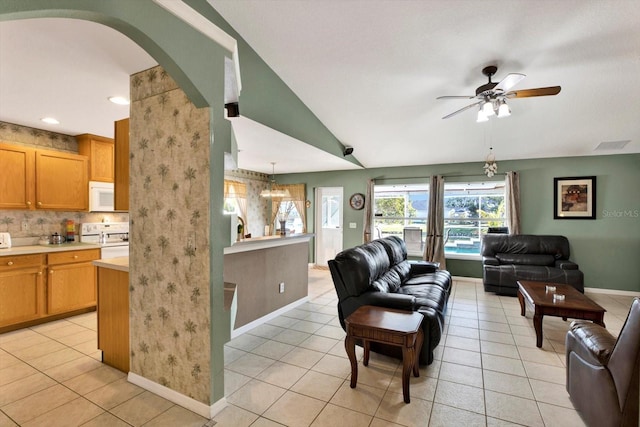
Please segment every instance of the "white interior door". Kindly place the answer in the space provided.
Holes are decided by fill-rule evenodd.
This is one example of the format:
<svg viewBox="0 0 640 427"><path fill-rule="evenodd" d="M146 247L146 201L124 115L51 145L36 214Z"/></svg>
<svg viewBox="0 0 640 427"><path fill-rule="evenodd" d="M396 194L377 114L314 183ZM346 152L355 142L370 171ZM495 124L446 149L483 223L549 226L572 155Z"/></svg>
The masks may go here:
<svg viewBox="0 0 640 427"><path fill-rule="evenodd" d="M343 187L318 187L315 192L316 207L315 222L315 246L315 261L317 266L328 266L327 261L334 258L336 254L343 250Z"/></svg>

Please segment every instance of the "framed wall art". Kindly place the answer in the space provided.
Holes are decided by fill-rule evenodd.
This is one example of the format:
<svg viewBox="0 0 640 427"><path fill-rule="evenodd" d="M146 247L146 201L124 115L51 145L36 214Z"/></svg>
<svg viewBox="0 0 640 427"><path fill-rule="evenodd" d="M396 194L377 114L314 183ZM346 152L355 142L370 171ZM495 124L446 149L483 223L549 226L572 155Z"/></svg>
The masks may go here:
<svg viewBox="0 0 640 427"><path fill-rule="evenodd" d="M554 219L596 219L596 176L589 176L585 177L570 177L554 178Z"/></svg>

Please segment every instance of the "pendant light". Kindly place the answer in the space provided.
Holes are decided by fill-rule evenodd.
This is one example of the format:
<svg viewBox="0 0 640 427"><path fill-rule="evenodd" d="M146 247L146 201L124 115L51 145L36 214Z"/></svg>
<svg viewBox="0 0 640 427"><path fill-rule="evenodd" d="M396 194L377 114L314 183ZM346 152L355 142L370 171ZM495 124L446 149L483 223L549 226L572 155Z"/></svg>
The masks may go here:
<svg viewBox="0 0 640 427"><path fill-rule="evenodd" d="M281 198L290 197L290 192L286 189L275 189L274 187L276 183L275 180L275 162L271 162L272 168L272 175L271 179L269 183L269 188L261 191L260 196L267 198Z"/></svg>

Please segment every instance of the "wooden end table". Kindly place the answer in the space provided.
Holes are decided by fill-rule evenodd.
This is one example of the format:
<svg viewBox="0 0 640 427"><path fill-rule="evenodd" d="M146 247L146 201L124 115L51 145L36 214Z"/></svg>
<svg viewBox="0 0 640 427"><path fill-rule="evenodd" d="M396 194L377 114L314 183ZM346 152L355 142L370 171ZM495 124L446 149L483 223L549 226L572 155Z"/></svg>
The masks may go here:
<svg viewBox="0 0 640 427"><path fill-rule="evenodd" d="M606 310L594 302L570 285L544 282L526 281L517 281L518 287L517 295L521 308L521 315L525 317L526 305L534 310L534 326L536 334L536 344L538 348L542 347L542 340L543 336L542 327L543 315L561 317L565 320L571 318L589 320L604 327L603 317ZM561 294L566 297L562 301L554 300L554 294ZM547 290L547 286L555 287L555 291Z"/></svg>
<svg viewBox="0 0 640 427"><path fill-rule="evenodd" d="M419 377L419 356L424 338L421 326L423 315L417 312L411 312L373 306L361 306L345 320L347 335L345 339L345 348L351 364L351 388L356 388L358 373L358 367L355 352L355 343L357 339L362 339L364 348L364 366L368 366L371 341L402 347L403 361L402 381L404 402L410 404L409 385L409 378L412 370L415 377Z"/></svg>

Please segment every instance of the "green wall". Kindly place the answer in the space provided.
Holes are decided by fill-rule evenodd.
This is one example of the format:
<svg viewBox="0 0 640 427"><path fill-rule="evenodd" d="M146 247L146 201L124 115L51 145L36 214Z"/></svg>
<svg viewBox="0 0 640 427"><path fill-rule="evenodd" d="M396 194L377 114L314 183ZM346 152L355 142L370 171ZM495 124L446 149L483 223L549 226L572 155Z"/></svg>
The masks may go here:
<svg viewBox="0 0 640 427"><path fill-rule="evenodd" d="M585 275L585 286L599 288L633 291L640 291L640 185L640 154L617 155L501 161L498 157L499 171L520 171L522 222L522 234L557 234L567 236L571 245L572 259L579 264ZM371 178L395 180L406 177L424 177L426 182L431 174L450 175L476 175L449 179L477 181L488 180L482 173L482 162L435 165L282 175L277 176L278 183L307 183L307 198L312 201L312 207L307 211L309 232L313 232L314 216L314 188L319 187L344 187L344 223L357 222L357 229L344 228L344 248L352 247L362 243L363 211L355 211L348 206L348 197L355 192L366 193L366 181ZM553 218L553 177L597 176L596 205L597 218L593 220L557 220ZM457 260L447 260L449 270L455 275L470 277L482 277L481 261Z"/></svg>

